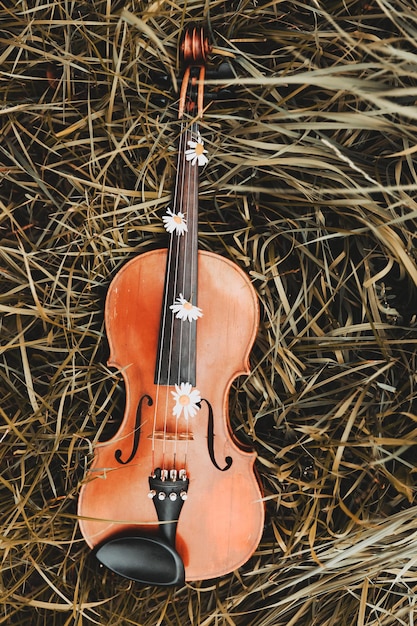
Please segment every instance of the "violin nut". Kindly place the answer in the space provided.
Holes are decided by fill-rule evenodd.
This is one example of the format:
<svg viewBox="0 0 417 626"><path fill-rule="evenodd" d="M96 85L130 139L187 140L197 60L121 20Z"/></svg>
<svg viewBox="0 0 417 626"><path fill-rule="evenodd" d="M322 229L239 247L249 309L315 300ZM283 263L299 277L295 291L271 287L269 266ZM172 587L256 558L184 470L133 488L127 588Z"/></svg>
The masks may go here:
<svg viewBox="0 0 417 626"><path fill-rule="evenodd" d="M154 490L150 490L148 494L148 498L153 499L156 495L156 491Z"/></svg>
<svg viewBox="0 0 417 626"><path fill-rule="evenodd" d="M183 491L181 491L180 493L180 497L184 502L188 497L188 496L187 492Z"/></svg>

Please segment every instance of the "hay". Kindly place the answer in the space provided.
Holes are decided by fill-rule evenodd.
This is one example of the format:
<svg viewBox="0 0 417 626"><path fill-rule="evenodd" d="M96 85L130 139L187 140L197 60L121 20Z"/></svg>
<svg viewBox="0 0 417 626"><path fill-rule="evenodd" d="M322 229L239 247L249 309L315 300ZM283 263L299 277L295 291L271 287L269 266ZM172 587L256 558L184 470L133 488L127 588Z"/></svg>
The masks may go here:
<svg viewBox="0 0 417 626"><path fill-rule="evenodd" d="M415 235L417 220L415 159L417 130L417 2L400 0L286 2L281 0L192 2L2 0L0 4L0 98L1 102L0 273L1 346L0 354L1 582L0 624L70 625L330 626L413 625L417 578L417 510L415 506L417 261ZM261 327L252 356L253 374L235 384L230 397L235 432L257 450L268 520L260 547L246 567L224 578L169 591L139 586L97 568L77 528L76 495L92 455L92 443L113 433L123 413L124 395L119 373L107 368L102 306L110 280L129 258L167 242L159 218L168 200L175 161L177 48L182 27L193 21L205 21L215 48L214 63L229 59L235 74L230 99L210 105L202 126L211 157L201 182L201 247L226 255L250 273L262 307Z"/></svg>

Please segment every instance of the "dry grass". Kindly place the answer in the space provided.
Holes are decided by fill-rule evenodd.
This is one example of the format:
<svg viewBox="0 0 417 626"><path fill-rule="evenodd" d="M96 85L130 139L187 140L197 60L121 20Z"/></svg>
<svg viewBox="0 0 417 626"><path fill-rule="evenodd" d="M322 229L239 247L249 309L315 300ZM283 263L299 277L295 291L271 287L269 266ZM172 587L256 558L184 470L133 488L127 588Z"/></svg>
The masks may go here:
<svg viewBox="0 0 417 626"><path fill-rule="evenodd" d="M1 587L0 624L26 625L199 626L361 626L414 625L417 578L416 470L417 260L415 237L417 221L415 152L417 141L417 4L415 0L326 1L234 0L230 1L2 0L0 4L0 177L0 348ZM169 85L178 72L177 47L182 27L194 20L207 22L217 53L212 62L230 59L235 73L232 98L209 107L203 125L212 156L201 183L201 246L232 258L251 275L262 305L261 329L252 355L253 375L235 385L231 395L234 429L258 451L258 468L265 490L267 525L258 551L242 570L224 578L167 592L137 585L97 569L77 528L76 507L78 488L91 457L92 443L115 429L124 409L120 374L107 368L102 306L110 280L130 257L166 242L159 218L168 198L175 162L175 89Z"/></svg>

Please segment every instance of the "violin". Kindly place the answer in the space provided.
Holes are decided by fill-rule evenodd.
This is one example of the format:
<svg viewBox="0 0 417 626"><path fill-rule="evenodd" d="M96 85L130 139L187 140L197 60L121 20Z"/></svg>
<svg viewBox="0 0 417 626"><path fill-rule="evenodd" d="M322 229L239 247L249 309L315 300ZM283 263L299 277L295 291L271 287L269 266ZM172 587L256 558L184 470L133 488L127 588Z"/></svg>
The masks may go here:
<svg viewBox="0 0 417 626"><path fill-rule="evenodd" d="M117 432L111 439L95 446L93 461L79 495L78 510L81 532L100 563L121 576L146 584L169 586L219 577L243 565L256 550L263 530L264 512L261 489L254 468L255 452L243 449L231 432L228 411L228 394L233 380L239 375L249 373L248 358L258 329L259 309L257 296L248 277L237 265L219 255L198 249L198 171L208 162L207 151L197 123L203 114L205 68L210 47L202 29L194 28L186 31L181 46L184 68L178 112L181 128L172 203L161 220L169 236L168 248L146 252L130 260L117 274L109 287L105 307L105 324L110 350L109 365L121 370L126 390L124 417Z"/></svg>

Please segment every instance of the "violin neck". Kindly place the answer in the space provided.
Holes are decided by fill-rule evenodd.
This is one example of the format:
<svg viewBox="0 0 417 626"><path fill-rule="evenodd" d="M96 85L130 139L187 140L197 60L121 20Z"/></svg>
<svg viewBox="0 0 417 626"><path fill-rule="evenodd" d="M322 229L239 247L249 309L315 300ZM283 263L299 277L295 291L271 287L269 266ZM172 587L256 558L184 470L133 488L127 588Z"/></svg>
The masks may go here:
<svg viewBox="0 0 417 626"><path fill-rule="evenodd" d="M191 277L191 272L197 260L198 242L198 190L199 184L198 165L186 160L185 153L188 147L188 142L193 140L198 135L198 125L195 123L181 135L178 157L176 181L173 196L173 209L175 213L180 212L184 213L187 226L187 233L181 236L173 236L174 244L176 243L178 247L178 253L179 259L184 261L184 265L187 265L190 274L189 280L195 279L195 283L184 280L184 289L189 288L194 292L197 288L196 275Z"/></svg>
<svg viewBox="0 0 417 626"><path fill-rule="evenodd" d="M186 159L185 153L189 146L189 142L195 140L198 134L198 124L194 123L181 133L179 145L175 187L174 185L171 210L176 214L183 213L188 231L180 235L174 232L170 236L165 275L165 280L156 368L155 369L155 384L170 385L188 382L195 387L196 367L195 361L196 349L196 323L177 319L170 308L180 296L197 307L198 283L197 271L198 261L198 164Z"/></svg>

